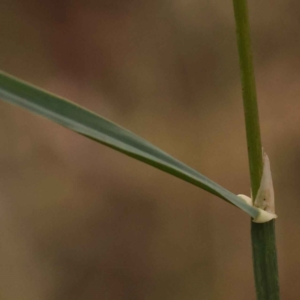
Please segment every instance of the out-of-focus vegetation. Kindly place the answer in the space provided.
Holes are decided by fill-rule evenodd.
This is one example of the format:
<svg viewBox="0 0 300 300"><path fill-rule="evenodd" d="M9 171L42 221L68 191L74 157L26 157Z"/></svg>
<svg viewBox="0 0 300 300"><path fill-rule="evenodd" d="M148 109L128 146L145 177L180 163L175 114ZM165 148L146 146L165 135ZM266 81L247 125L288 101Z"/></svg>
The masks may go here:
<svg viewBox="0 0 300 300"><path fill-rule="evenodd" d="M94 143L36 116L0 102L0 231L1 238L0 299L192 299L254 299L249 229L244 214L210 195L185 183ZM179 159L194 167L234 192L249 194L249 181L238 64L232 7L230 2L182 1L31 1L3 0L0 5L0 68L92 109L141 135ZM281 0L275 5L253 1L250 6L263 144L271 159L276 195L277 233L282 299L292 299L300 292L290 279L298 277L299 229L298 205L299 125L300 105L298 100L300 76L298 26L299 2ZM195 123L200 129L194 130Z"/></svg>

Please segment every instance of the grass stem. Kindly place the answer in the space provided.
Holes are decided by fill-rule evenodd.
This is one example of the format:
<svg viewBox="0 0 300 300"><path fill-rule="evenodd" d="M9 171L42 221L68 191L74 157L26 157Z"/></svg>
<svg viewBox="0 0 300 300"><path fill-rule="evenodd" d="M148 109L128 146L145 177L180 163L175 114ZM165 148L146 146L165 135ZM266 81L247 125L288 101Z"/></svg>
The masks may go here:
<svg viewBox="0 0 300 300"><path fill-rule="evenodd" d="M262 149L260 133L259 119L255 80L251 50L251 44L248 12L246 0L233 0L234 11L236 24L237 39L240 63L240 68L242 84L245 120L247 140L249 165L251 181L252 195L254 200L259 188L263 169L262 153ZM277 259L275 235L275 220L269 222L260 224L251 222L251 234L254 272L257 300L280 300L279 289Z"/></svg>

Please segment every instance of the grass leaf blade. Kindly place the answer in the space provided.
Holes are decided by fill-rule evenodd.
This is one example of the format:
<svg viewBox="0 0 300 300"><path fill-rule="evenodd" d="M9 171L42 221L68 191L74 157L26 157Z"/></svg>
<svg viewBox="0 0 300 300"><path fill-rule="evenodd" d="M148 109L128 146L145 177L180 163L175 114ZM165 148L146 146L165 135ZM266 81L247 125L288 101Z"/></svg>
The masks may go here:
<svg viewBox="0 0 300 300"><path fill-rule="evenodd" d="M140 137L102 117L71 102L49 93L4 73L0 71L0 98L5 101L22 107L32 112L47 118L59 124L96 141L128 155L193 184L227 201L240 208L254 218L259 214L257 209L247 204L238 197L198 172L184 164Z"/></svg>

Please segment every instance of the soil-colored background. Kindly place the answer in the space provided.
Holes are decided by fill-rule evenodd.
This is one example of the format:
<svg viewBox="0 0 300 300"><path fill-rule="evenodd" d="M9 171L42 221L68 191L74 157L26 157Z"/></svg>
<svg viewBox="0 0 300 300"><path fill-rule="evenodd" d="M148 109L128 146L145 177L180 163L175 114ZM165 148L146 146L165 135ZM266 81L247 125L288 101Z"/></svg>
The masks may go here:
<svg viewBox="0 0 300 300"><path fill-rule="evenodd" d="M237 299L249 300L255 298L251 258L250 221L245 213L197 188L143 164L9 104L0 101L0 300L15 300L116 300L203 299L214 300ZM232 5L231 1L161 0L106 0L98 1L42 0L2 0L0 4L0 68L5 71L85 106L140 135L235 193L250 194L245 133ZM300 107L300 1L255 1L250 2L252 35L263 144L271 160L278 218L276 225L282 299L299 299L300 285L295 283L300 274L300 200L300 131L299 127Z"/></svg>

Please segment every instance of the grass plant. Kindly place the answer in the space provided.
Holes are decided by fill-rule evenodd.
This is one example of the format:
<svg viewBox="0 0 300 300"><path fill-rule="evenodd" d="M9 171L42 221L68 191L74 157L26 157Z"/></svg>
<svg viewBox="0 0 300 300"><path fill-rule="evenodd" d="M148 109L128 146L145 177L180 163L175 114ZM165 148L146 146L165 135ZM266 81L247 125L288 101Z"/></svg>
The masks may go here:
<svg viewBox="0 0 300 300"><path fill-rule="evenodd" d="M245 212L253 219L257 219L262 214L262 210L250 204L194 169L179 161L142 138L104 118L73 103L58 96L49 93L3 72L0 72L0 99L24 108L98 142L188 182L224 200ZM246 0L233 0L234 11L235 15L243 95L250 172L252 193L254 199L260 186L263 167L258 109L251 49L249 24ZM262 223L251 222L251 228L253 259L257 300L279 300L279 291L275 235L275 220Z"/></svg>

